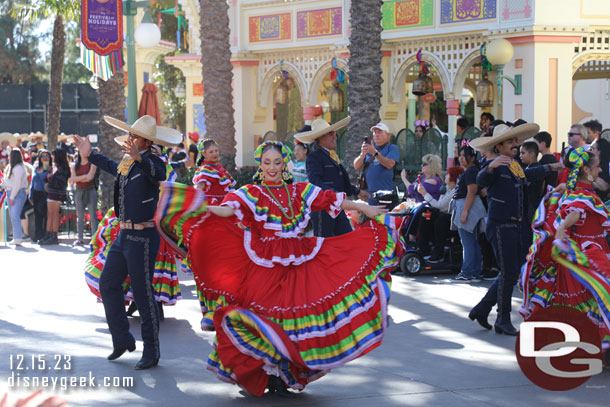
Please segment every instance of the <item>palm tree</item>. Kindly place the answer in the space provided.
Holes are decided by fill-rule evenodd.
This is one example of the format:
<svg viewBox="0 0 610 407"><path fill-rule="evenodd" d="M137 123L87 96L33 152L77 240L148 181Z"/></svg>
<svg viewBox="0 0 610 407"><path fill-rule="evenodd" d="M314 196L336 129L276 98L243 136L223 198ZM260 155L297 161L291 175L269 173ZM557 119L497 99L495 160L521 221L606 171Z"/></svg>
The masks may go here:
<svg viewBox="0 0 610 407"><path fill-rule="evenodd" d="M361 140L370 133L370 128L378 122L380 118L379 111L381 106L382 62L381 40L382 0L356 1L352 0L350 12L351 36L350 34L349 49L350 55L348 64L349 74L349 81L347 93L348 105L348 111L352 118L346 133L348 137L347 146L347 161L352 162L360 153ZM355 177L355 170L350 166L350 174Z"/></svg>
<svg viewBox="0 0 610 407"><path fill-rule="evenodd" d="M119 69L107 82L98 78L99 123L99 128L98 133L99 141L98 145L101 152L108 157L120 162L122 154L120 146L114 141L114 138L123 134L123 132L107 124L103 119L104 114L110 116L122 121L126 121L125 114L125 75L123 71ZM105 213L109 208L113 207L114 177L103 170L100 175L100 179L101 193L100 197L102 213Z"/></svg>
<svg viewBox="0 0 610 407"><path fill-rule="evenodd" d="M51 56L51 62L49 96L47 110L48 114L47 129L48 143L51 150L55 148L57 144L57 137L59 133L62 95L62 82L66 44L66 36L64 19L75 19L80 14L80 2L72 0L37 0L32 4L21 4L16 6L13 10L13 14L22 18L28 17L34 20L42 17L46 18L52 16L54 17L53 34Z"/></svg>
<svg viewBox="0 0 610 407"><path fill-rule="evenodd" d="M217 141L221 154L221 164L228 170L232 172L235 168L235 157L236 153L235 128L232 89L232 80L233 76L231 60L230 41L230 32L228 12L228 5L226 0L200 0L201 52L202 72L205 94L203 102L204 106L204 113L207 136Z"/></svg>

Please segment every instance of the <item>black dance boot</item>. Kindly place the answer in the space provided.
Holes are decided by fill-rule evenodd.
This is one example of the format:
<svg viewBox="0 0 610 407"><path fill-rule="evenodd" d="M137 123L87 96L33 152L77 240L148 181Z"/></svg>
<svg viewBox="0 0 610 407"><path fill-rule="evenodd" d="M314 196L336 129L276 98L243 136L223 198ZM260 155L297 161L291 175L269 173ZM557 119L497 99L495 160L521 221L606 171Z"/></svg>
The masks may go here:
<svg viewBox="0 0 610 407"><path fill-rule="evenodd" d="M517 336L518 334L518 330L514 327L510 321L502 323L495 322L494 326L495 332L501 334L503 334L511 336Z"/></svg>
<svg viewBox="0 0 610 407"><path fill-rule="evenodd" d="M128 317L132 317L134 313L138 309L136 304L135 301L132 301L129 306L127 310L126 314Z"/></svg>
<svg viewBox="0 0 610 407"><path fill-rule="evenodd" d="M289 391L286 385L280 377L273 375L269 375L268 386L269 394L277 393L279 396L287 398L294 398L294 394Z"/></svg>

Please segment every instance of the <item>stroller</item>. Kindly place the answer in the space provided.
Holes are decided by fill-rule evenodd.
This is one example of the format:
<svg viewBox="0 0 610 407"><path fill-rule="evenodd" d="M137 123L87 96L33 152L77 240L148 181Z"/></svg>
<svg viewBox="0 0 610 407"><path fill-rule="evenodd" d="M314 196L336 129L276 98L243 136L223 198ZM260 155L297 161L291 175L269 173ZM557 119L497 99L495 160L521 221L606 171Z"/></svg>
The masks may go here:
<svg viewBox="0 0 610 407"><path fill-rule="evenodd" d="M425 270L440 271L451 271L460 272L462 261L462 248L458 233L452 231L445 245L443 252L443 261L434 263L428 262L427 260L414 245L407 245L406 251L400 260L400 268L404 275L416 275ZM430 207L426 202L415 205L405 211L389 213L393 216L401 216L405 218L402 224L401 234L408 242L408 236L417 234L415 219L423 214Z"/></svg>

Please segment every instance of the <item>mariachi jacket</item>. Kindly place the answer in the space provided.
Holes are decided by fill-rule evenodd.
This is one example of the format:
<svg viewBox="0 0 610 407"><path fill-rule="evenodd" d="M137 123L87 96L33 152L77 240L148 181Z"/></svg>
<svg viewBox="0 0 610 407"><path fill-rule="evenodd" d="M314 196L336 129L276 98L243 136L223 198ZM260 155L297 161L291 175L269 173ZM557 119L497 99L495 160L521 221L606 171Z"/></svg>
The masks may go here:
<svg viewBox="0 0 610 407"><path fill-rule="evenodd" d="M166 180L166 168L162 160L149 151L143 153L141 162L134 161L129 170L128 174L124 176L117 173L119 163L94 151L89 155L89 161L101 169L115 176L114 193L114 207L117 218L121 221L129 221L135 223L139 223L153 220L157 206L159 195L159 182Z"/></svg>

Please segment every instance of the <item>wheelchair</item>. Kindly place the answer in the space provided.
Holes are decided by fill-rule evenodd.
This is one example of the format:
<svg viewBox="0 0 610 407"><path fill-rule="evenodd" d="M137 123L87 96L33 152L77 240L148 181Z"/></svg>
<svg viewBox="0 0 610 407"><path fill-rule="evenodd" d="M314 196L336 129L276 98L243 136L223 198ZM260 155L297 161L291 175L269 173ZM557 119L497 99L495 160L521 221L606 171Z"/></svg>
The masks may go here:
<svg viewBox="0 0 610 407"><path fill-rule="evenodd" d="M425 271L448 271L459 272L462 264L462 248L459 236L457 231L451 231L449 236L445 243L443 250L443 257L442 261L432 263L425 259L417 247L409 241L409 235L417 235L416 225L417 225L416 219L422 216L423 213L430 208L429 204L425 202L419 203L405 211L390 213L393 216L401 216L405 217L401 230L401 234L408 243L405 254L400 258L400 269L404 275L417 275Z"/></svg>

